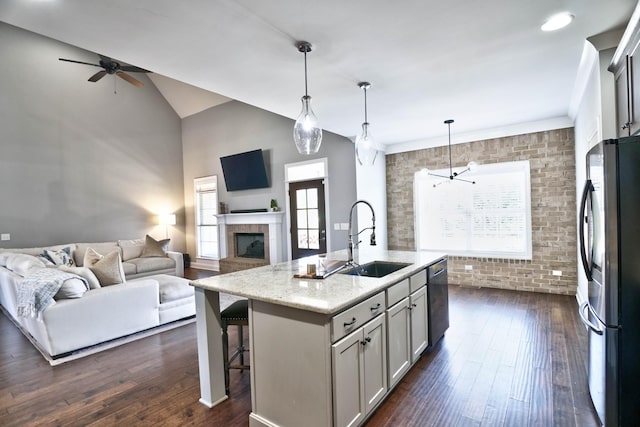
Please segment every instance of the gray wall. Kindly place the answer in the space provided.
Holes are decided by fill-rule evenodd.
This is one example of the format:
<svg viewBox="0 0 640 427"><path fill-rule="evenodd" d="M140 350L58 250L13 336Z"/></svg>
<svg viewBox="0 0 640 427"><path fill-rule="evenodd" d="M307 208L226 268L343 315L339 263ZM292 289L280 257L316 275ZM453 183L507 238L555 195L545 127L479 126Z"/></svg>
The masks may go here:
<svg viewBox="0 0 640 427"><path fill-rule="evenodd" d="M328 158L329 172L329 219L327 225L333 250L346 248L346 231L335 231L332 223L347 222L350 207L356 196L354 153L353 143L346 138L324 131L320 152L312 157L298 154L293 141L293 120L239 102L235 101L217 106L183 119L182 127L187 243L188 252L195 257L193 197L193 178L217 174L218 180L219 200L227 204L230 209L268 208L270 199L275 198L283 209L286 204L284 165L324 157ZM219 157L253 150L259 148L268 151L268 166L270 170L270 188L230 192L226 191ZM287 233L283 238L289 238Z"/></svg>
<svg viewBox="0 0 640 427"><path fill-rule="evenodd" d="M163 237L166 229L155 224L155 214L164 211L178 214L179 225L170 229L173 249L184 250L183 176L182 169L181 121L147 77L141 74L134 75L146 85L138 89L121 79L109 76L94 84L86 80L99 69L84 65L61 62L60 57L96 63L97 55L0 22L0 183L0 233L11 233L11 240L0 242L0 247L26 247L83 241L87 242L139 238L149 233L158 238ZM118 86L114 95L114 80Z"/></svg>

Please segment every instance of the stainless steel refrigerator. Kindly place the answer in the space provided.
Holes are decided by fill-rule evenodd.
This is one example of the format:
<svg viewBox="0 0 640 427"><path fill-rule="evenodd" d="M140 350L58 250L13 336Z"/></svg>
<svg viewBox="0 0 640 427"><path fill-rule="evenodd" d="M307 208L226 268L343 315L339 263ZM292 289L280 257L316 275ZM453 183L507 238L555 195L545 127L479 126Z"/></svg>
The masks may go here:
<svg viewBox="0 0 640 427"><path fill-rule="evenodd" d="M603 424L607 427L640 425L640 137L630 137L603 141L587 153L587 178L581 199L580 238L580 248L582 263L588 279L588 301L580 306L580 314L589 331L589 389L594 406Z"/></svg>

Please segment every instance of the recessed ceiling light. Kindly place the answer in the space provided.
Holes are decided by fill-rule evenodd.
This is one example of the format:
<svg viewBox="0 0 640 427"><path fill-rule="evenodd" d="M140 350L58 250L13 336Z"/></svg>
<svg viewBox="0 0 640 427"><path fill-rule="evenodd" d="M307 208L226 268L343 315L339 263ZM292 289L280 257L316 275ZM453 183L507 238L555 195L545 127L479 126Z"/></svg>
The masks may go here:
<svg viewBox="0 0 640 427"><path fill-rule="evenodd" d="M555 15L546 20L544 24L540 27L542 31L554 31L565 27L571 23L575 16L567 12L563 12Z"/></svg>

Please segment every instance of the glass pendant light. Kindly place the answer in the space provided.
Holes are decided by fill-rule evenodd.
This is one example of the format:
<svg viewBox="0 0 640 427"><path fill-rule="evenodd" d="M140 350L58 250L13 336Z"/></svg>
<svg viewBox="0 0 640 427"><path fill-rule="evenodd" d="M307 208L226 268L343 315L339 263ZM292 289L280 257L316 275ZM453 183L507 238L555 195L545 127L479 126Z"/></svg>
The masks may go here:
<svg viewBox="0 0 640 427"><path fill-rule="evenodd" d="M372 85L368 82L361 82L357 85L364 91L364 113L365 111L364 120L362 127L362 132L356 137L355 146L356 157L360 165L367 166L373 165L376 159L378 151L376 150L373 138L369 129L369 125L367 118L367 96L366 98L367 91Z"/></svg>
<svg viewBox="0 0 640 427"><path fill-rule="evenodd" d="M306 57L308 52L311 52L311 44L302 40L297 45L298 50L304 54L305 74L305 95L301 98L302 104L302 110L295 123L293 132L294 142L299 153L307 155L318 153L322 140L322 129L320 128L318 120L311 108L311 98L308 94L307 75L307 62Z"/></svg>

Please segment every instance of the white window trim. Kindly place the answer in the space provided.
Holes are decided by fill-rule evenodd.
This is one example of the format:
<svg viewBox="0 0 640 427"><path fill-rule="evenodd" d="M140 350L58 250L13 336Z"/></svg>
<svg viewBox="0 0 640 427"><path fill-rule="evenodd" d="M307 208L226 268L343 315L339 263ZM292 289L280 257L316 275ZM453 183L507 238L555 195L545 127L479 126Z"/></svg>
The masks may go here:
<svg viewBox="0 0 640 427"><path fill-rule="evenodd" d="M482 251L460 251L443 248L429 247L426 242L421 241L423 234L420 207L418 202L420 197L425 197L418 192L425 190L419 186L427 185L431 186L439 181L445 186L452 185L463 186L472 191L473 184L462 182L453 182L449 184L445 179L426 175L423 171L416 172L414 178L414 224L416 248L420 250L445 251L449 254L455 256L491 258L532 260L531 195L530 168L530 161L521 161L497 163L477 166L473 173L466 173L462 178L470 180L480 181L483 175L489 175L502 172L519 171L524 173L525 204L524 208L526 241L524 250L520 252ZM430 171L436 174L449 176L449 169Z"/></svg>
<svg viewBox="0 0 640 427"><path fill-rule="evenodd" d="M217 187L218 183L216 174L211 176L201 177L194 179L194 217L195 231L194 229L195 240L196 258L207 260L220 260L220 242L219 235L217 241L218 245L217 252L217 256L203 256L200 252L200 227L201 227L199 219L199 187L206 185L215 185L216 201L216 214L217 212L217 204L218 200L217 198L218 192ZM208 225L206 226L216 226L216 233L218 233L218 227L216 223L215 225Z"/></svg>

